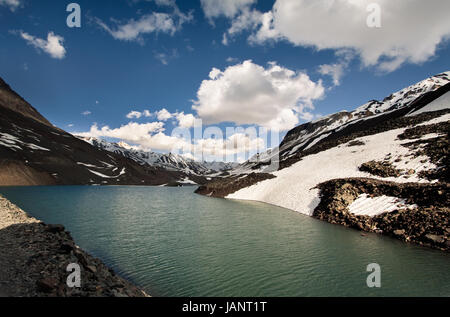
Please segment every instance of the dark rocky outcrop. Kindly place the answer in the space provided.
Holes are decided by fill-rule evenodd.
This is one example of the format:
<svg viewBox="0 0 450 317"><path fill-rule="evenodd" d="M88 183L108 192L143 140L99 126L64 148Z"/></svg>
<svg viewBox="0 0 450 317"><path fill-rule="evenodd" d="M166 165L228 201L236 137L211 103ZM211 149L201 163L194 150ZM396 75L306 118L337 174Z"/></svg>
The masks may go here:
<svg viewBox="0 0 450 317"><path fill-rule="evenodd" d="M401 184L392 182L388 182L365 178L346 179L332 180L319 185L321 196L321 202L314 212L313 217L334 224L338 224L364 231L390 235L401 240L431 247L443 250L450 251L450 208L447 204L450 200L449 184L441 183L424 184L412 183ZM356 200L362 193L374 197L385 195L404 199L407 204L415 204L418 208L408 209L402 209L372 217L360 215L355 215L349 212L348 206Z"/></svg>
<svg viewBox="0 0 450 317"><path fill-rule="evenodd" d="M377 161L371 161L363 164L359 167L359 170L365 172L370 173L370 174L382 177L399 177L401 173L401 170L394 168L390 162L388 161L379 162Z"/></svg>
<svg viewBox="0 0 450 317"><path fill-rule="evenodd" d="M212 197L223 198L239 190L253 185L264 180L275 178L275 176L271 174L259 173L250 173L252 174L238 176L234 176L213 181L199 187L195 192L195 193Z"/></svg>
<svg viewBox="0 0 450 317"><path fill-rule="evenodd" d="M0 285L0 288L8 288L7 296L32 297L143 297L147 296L144 292L117 275L99 260L86 253L75 244L70 234L61 227L50 226L40 223L31 224L16 224L0 230L0 245L2 252L0 261L2 265L3 276L5 285ZM81 288L70 288L67 284L67 279L70 273L66 269L70 263L75 263L81 266Z"/></svg>
<svg viewBox="0 0 450 317"><path fill-rule="evenodd" d="M440 135L436 137L405 143L404 146L408 147L414 157L422 156L426 156L430 162L434 163L438 168L420 172L419 175L423 178L430 180L438 180L443 182L450 183L450 171L449 142L450 122L443 122L441 123L414 127L406 130L403 134L399 135L399 139L403 140L412 139L418 139L426 135L434 133Z"/></svg>

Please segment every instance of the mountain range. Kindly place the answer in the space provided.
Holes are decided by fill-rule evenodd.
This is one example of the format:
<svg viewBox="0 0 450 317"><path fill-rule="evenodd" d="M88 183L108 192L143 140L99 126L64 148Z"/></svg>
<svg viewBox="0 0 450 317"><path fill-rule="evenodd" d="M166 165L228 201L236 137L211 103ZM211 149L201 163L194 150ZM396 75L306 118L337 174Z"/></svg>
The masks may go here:
<svg viewBox="0 0 450 317"><path fill-rule="evenodd" d="M7 84L4 80L0 78L0 185L4 186L27 185L168 185L173 186L206 182L207 178L178 168L168 169L161 164L143 164L143 161L131 159L119 151L109 151L100 147L94 146L54 126Z"/></svg>
<svg viewBox="0 0 450 317"><path fill-rule="evenodd" d="M123 142L114 143L99 139L77 137L54 126L0 78L0 185L163 185L167 186L200 185L196 192L207 196L259 201L287 208L325 221L366 231L391 235L402 240L450 251L450 171L449 167L450 95L450 71L429 78L392 94L381 101L372 100L352 111L343 111L301 125L289 131L278 147L259 154L239 165L219 162L198 162L173 153L165 154L142 151Z"/></svg>
<svg viewBox="0 0 450 317"><path fill-rule="evenodd" d="M148 165L160 167L168 170L184 172L185 174L200 176L211 175L228 171L238 166L238 163L216 162L201 162L176 154L169 153L167 154L145 151L137 149L124 142L112 143L101 139L90 137L79 137L83 140L97 148L118 154L129 158L142 165Z"/></svg>

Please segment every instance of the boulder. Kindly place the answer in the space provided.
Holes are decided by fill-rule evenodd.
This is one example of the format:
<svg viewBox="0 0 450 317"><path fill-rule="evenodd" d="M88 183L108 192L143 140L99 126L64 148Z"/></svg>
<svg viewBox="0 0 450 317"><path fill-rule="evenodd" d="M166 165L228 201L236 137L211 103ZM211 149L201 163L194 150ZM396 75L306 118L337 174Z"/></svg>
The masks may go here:
<svg viewBox="0 0 450 317"><path fill-rule="evenodd" d="M52 233L57 234L55 233L63 232L65 231L65 227L62 225L57 224L55 225L47 225L46 231Z"/></svg>
<svg viewBox="0 0 450 317"><path fill-rule="evenodd" d="M436 235L432 234L427 234L425 237L430 241L434 243L438 243L439 244L445 242L445 240L443 236Z"/></svg>
<svg viewBox="0 0 450 317"><path fill-rule="evenodd" d="M52 293L54 291L58 288L59 281L54 278L50 277L47 277L37 281L36 284L38 292L48 293Z"/></svg>
<svg viewBox="0 0 450 317"><path fill-rule="evenodd" d="M402 230L397 230L393 231L393 234L396 236L403 236L405 234L405 230L401 229Z"/></svg>

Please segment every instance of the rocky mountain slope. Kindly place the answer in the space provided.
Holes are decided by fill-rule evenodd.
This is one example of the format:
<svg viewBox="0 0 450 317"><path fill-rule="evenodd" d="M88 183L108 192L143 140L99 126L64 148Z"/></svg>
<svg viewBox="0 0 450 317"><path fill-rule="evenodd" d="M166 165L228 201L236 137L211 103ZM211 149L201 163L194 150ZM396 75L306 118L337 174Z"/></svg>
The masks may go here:
<svg viewBox="0 0 450 317"><path fill-rule="evenodd" d="M8 86L4 81L0 79L0 185L143 185L153 185L176 184L189 176L185 173L178 171L169 171L160 167L140 164L122 155L99 149L50 124L42 115ZM195 182L200 183L205 179L197 178Z"/></svg>
<svg viewBox="0 0 450 317"><path fill-rule="evenodd" d="M198 189L198 193L210 196L260 201L291 209L329 222L359 229L392 235L400 239L450 251L450 211L448 139L450 128L450 71L427 79L393 94L382 101L371 101L351 112L341 112L300 126L290 131L279 147L256 157L233 170L230 177L208 183Z"/></svg>
<svg viewBox="0 0 450 317"><path fill-rule="evenodd" d="M173 153L165 154L145 151L133 148L133 147L123 142L115 143L108 142L100 139L89 137L81 137L81 139L100 149L115 153L129 158L142 165L149 165L163 168L169 170L183 172L187 174L201 176L214 174L230 170L238 165L234 163L218 162L199 162Z"/></svg>
<svg viewBox="0 0 450 317"><path fill-rule="evenodd" d="M0 77L0 107L6 108L21 114L26 117L33 119L46 125L52 127L51 123L45 118L41 114L19 95L11 89L9 85Z"/></svg>

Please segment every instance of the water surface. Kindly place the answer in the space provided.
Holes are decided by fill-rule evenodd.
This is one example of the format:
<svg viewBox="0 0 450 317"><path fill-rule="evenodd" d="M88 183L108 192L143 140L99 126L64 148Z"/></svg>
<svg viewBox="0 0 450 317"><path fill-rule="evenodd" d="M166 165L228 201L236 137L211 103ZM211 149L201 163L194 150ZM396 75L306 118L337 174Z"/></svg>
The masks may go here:
<svg viewBox="0 0 450 317"><path fill-rule="evenodd" d="M195 188L135 187L130 186L106 187L61 186L57 187L0 187L0 193L34 216L48 223L62 223L71 232L78 245L101 259L120 274L142 287L154 296L417 296L450 296L450 254L403 243L397 240L372 234L364 237L357 231L319 221L288 210L256 202L244 202L210 198L193 194ZM382 288L370 289L366 284L368 263L379 263L382 270Z"/></svg>

